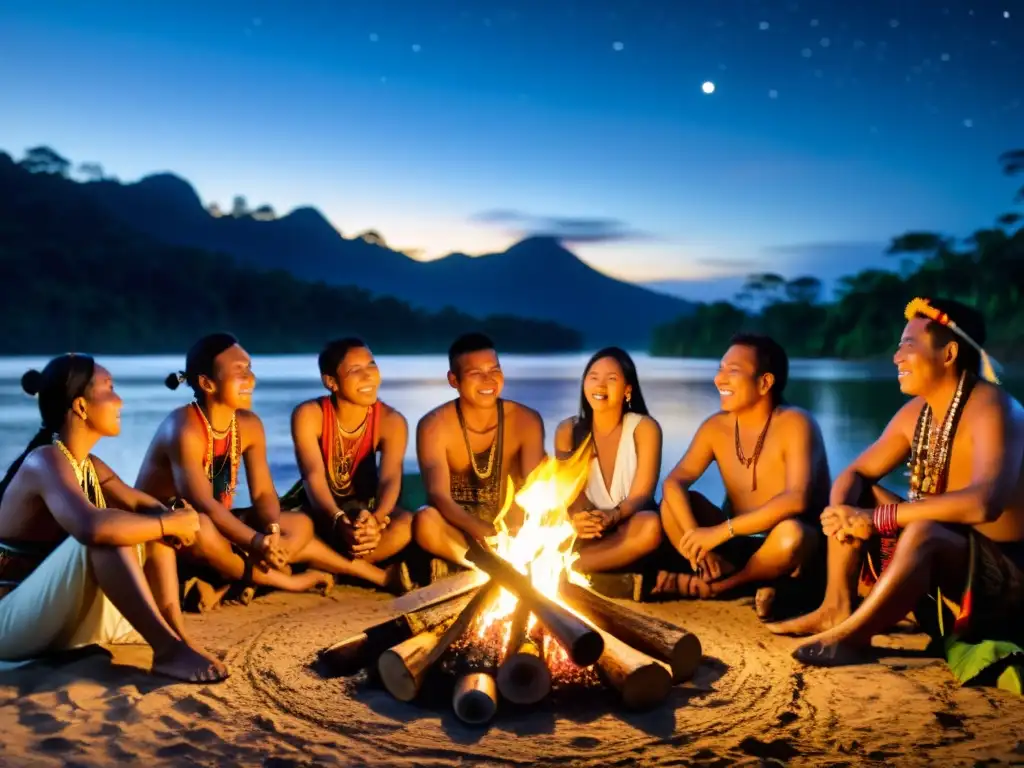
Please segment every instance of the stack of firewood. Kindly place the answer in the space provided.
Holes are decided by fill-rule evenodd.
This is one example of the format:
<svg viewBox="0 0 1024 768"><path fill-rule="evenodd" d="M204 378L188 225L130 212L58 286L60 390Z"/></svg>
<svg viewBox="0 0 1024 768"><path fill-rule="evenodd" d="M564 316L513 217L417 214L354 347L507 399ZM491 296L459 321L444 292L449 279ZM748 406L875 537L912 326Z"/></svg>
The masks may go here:
<svg viewBox="0 0 1024 768"><path fill-rule="evenodd" d="M550 692L552 677L539 633L527 631L533 614L542 632L558 643L574 666L585 668L595 665L601 678L619 693L626 708L647 709L664 702L673 684L691 679L702 657L701 643L694 634L660 619L643 614L606 599L588 589L562 580L557 601L538 592L525 575L491 552L475 545L468 556L479 570L463 572L394 600L393 617L320 652L319 660L332 674L347 675L368 667L375 668L385 688L399 701L413 701L419 694L427 673L456 642L464 648L452 666L456 679L452 705L458 717L469 724L489 722L497 710L499 696L514 704L536 704ZM489 637L482 641L468 634L503 587L515 595L518 601L504 644Z"/></svg>

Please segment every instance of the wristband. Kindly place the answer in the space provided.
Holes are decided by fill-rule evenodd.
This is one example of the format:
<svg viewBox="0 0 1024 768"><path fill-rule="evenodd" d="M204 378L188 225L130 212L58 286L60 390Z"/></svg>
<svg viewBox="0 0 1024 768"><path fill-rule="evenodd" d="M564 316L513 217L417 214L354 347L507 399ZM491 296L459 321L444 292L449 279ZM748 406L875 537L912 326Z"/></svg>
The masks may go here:
<svg viewBox="0 0 1024 768"><path fill-rule="evenodd" d="M726 520L730 539L734 537L735 535L734 531L732 518L728 517Z"/></svg>
<svg viewBox="0 0 1024 768"><path fill-rule="evenodd" d="M249 547L250 551L256 550L256 543L257 539L263 535L258 532L256 532L252 538Z"/></svg>
<svg viewBox="0 0 1024 768"><path fill-rule="evenodd" d="M165 533L163 519L163 514L158 515L158 520L160 527L160 534L161 538L165 538Z"/></svg>
<svg viewBox="0 0 1024 768"><path fill-rule="evenodd" d="M872 523L879 535L885 538L893 538L898 534L899 528L897 520L897 504L883 504L875 507L872 517Z"/></svg>

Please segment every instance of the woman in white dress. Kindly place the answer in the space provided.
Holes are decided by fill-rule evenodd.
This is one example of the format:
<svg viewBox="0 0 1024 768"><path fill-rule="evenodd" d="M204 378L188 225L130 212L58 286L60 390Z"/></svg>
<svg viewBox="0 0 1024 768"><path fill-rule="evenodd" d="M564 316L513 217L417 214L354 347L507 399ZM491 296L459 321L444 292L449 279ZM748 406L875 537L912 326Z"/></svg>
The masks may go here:
<svg viewBox="0 0 1024 768"><path fill-rule="evenodd" d="M586 486L569 510L578 538L579 557L574 566L579 572L592 573L626 568L657 549L661 540L661 525L654 497L661 464L662 436L660 425L648 414L634 363L628 353L617 347L608 347L596 352L585 367L582 381L579 414L559 423L555 437L556 454L561 458L567 457L586 443L592 454Z"/></svg>
<svg viewBox="0 0 1024 768"><path fill-rule="evenodd" d="M21 381L26 393L37 396L43 425L0 482L0 668L52 652L90 645L147 642L153 649L153 671L185 682L208 683L227 678L226 666L188 641L179 605L175 545L190 543L199 527L198 515L190 508L171 510L126 484L91 452L101 438L119 434L122 399L114 390L111 374L88 356L69 354L52 359L42 372L28 371Z"/></svg>

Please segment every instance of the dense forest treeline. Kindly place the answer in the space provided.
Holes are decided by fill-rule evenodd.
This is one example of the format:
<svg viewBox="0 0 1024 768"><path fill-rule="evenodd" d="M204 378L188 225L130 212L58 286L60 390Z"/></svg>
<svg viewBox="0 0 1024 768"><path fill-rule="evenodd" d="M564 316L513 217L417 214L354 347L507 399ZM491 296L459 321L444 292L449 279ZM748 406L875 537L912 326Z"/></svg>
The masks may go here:
<svg viewBox="0 0 1024 768"><path fill-rule="evenodd" d="M108 354L181 353L201 334L214 330L232 330L251 352L283 353L317 351L328 338L351 334L363 336L379 353L423 353L444 351L458 334L477 329L492 336L501 350L512 352L556 352L580 350L582 334L555 323L501 315L478 319L452 309L430 312L418 310L397 299L373 296L364 290L301 281L282 271L267 272L241 267L232 257L196 249L167 245L137 233L101 210L68 175L70 163L46 147L33 149L18 163L0 151L0 354L41 354L77 350ZM102 175L100 167L89 164L79 171Z"/></svg>
<svg viewBox="0 0 1024 768"><path fill-rule="evenodd" d="M994 226L980 229L964 240L929 232L910 232L893 239L888 250L899 271L865 270L841 279L834 301L822 301L822 284L814 277L801 277L789 281L774 273L751 275L735 301L698 304L694 313L657 328L653 333L652 354L666 356L719 357L733 333L744 329L770 334L785 346L792 357L871 358L893 352L905 305L914 296L941 296L957 299L977 307L987 319L989 350L1004 360L1024 359L1024 229L1021 214L1013 212L999 216ZM1001 154L999 161L1005 175L1024 175L1024 149ZM1024 188L1020 190L1014 202L1024 204Z"/></svg>

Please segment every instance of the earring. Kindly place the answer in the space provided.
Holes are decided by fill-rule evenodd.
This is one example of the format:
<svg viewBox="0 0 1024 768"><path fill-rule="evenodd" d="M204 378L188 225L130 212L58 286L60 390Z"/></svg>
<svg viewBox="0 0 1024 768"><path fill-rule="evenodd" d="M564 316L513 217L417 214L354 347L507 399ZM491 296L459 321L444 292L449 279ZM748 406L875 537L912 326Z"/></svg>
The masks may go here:
<svg viewBox="0 0 1024 768"><path fill-rule="evenodd" d="M628 393L625 398L626 402L627 409L631 409L631 393Z"/></svg>

